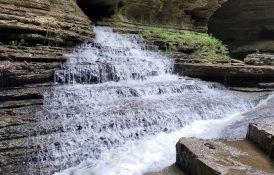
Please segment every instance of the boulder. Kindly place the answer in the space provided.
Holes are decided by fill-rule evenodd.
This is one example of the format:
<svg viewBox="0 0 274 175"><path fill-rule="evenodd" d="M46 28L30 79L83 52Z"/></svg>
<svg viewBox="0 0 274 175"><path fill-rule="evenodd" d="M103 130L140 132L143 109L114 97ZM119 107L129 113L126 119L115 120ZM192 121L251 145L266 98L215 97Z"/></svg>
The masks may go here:
<svg viewBox="0 0 274 175"><path fill-rule="evenodd" d="M253 123L249 125L248 133L247 134L247 138L250 140L260 148L268 155L274 160L274 122L270 122L268 123Z"/></svg>

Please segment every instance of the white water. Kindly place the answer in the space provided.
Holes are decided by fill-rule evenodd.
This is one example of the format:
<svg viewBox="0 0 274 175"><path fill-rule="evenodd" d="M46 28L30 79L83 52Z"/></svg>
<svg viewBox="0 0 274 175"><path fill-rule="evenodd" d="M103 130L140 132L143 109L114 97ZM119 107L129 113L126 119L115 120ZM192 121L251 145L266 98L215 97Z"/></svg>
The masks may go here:
<svg viewBox="0 0 274 175"><path fill-rule="evenodd" d="M87 160L80 165L75 168L71 168L61 173L57 173L60 175L76 174L83 175L91 175L95 174L100 175L140 175L144 173L151 172L155 172L167 167L171 165L175 162L176 155L175 146L178 140L182 137L194 137L208 139L214 138L218 138L222 130L230 123L240 116L237 115L233 115L224 119L207 120L203 120L195 121L189 125L177 131L169 133L165 133L163 132L159 133L155 136L151 136L137 141L132 141L127 143L120 148L107 151L103 154L101 159L99 159L95 166L89 168L89 165L93 163L93 160Z"/></svg>
<svg viewBox="0 0 274 175"><path fill-rule="evenodd" d="M175 146L178 141L181 137L193 137L205 139L214 139L222 137L222 131L229 125L244 118L244 112L237 114L231 115L222 119L204 120L200 120L194 121L190 124L177 131L169 133L161 132L154 136L149 136L143 139L129 142L121 147L116 149L112 149L107 151L103 154L101 159L98 160L95 166L89 168L89 166L93 160L87 160L80 165L74 168L72 168L57 174L62 175L74 174L85 175L95 175L93 174L104 175L139 175L150 172L156 172L165 168L171 165L176 161L175 158L176 153ZM262 101L257 105L254 109L262 107L271 97Z"/></svg>
<svg viewBox="0 0 274 175"><path fill-rule="evenodd" d="M55 88L53 92L45 95L44 109L39 116L41 120L40 128L47 128L49 135L41 137L37 142L41 144L42 150L39 156L40 163L44 166L55 167L63 171L58 174L74 174L78 175L91 174L101 175L114 174L120 175L141 174L148 171L158 170L175 162L175 144L181 136L194 136L204 138L211 138L218 137L220 132L225 126L239 118L238 114L251 109L256 105L254 97L244 93L231 92L218 84L205 82L190 78L173 75L173 60L160 53L147 51L142 43L142 39L134 35L114 34L110 28L95 28L96 38L94 44L84 45L76 49L74 53L68 56L69 60L62 70L56 72L56 83L65 84Z"/></svg>

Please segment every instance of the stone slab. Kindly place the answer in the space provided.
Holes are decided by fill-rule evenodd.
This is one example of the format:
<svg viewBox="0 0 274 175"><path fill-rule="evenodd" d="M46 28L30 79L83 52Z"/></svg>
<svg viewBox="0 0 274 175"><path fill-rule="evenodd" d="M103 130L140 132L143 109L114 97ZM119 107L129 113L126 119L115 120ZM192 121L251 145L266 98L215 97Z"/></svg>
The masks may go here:
<svg viewBox="0 0 274 175"><path fill-rule="evenodd" d="M270 82L274 82L274 66L260 66L242 65L220 64L206 64L208 63L200 64L188 64L190 63L185 64L177 63L175 66L175 72L183 76L187 76L195 78L198 78L209 81L216 81L224 84L230 86L258 87L258 83Z"/></svg>
<svg viewBox="0 0 274 175"><path fill-rule="evenodd" d="M257 148L247 140L234 141L214 140L205 140L194 138L181 138L176 146L177 155L176 156L176 163L184 172L188 174L203 175L214 175L218 174L235 175L242 175L246 174L251 175L269 175L274 173L274 162L266 156Z"/></svg>
<svg viewBox="0 0 274 175"><path fill-rule="evenodd" d="M250 124L248 129L247 138L260 148L268 155L274 160L274 122L270 122L268 123L254 123Z"/></svg>

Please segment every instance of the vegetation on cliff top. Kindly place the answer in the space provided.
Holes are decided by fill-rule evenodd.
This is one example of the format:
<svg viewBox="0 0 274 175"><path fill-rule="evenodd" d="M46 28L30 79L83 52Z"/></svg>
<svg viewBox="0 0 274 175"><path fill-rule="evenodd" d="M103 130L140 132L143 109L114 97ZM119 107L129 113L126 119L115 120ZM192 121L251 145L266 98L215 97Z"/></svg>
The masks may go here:
<svg viewBox="0 0 274 175"><path fill-rule="evenodd" d="M172 31L167 29L161 28L150 28L143 30L140 34L145 38L155 37L160 39L168 43L166 48L170 51L176 51L180 49L178 48L185 47L190 47L194 49L194 53L193 53L195 57L196 58L211 62L221 61L224 62L229 62L230 58L228 54L228 50L226 46L219 40L210 35L204 33L200 33L189 31Z"/></svg>

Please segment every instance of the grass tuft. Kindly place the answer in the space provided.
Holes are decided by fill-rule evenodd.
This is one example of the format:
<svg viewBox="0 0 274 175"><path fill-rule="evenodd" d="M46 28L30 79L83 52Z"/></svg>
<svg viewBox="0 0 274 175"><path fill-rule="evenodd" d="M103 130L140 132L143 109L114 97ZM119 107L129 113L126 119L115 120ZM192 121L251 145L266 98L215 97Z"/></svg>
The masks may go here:
<svg viewBox="0 0 274 175"><path fill-rule="evenodd" d="M190 31L173 31L163 28L151 28L143 30L140 34L145 38L154 37L156 36L165 41L168 43L168 50L172 51L176 51L177 50L182 46L186 46L191 47L195 49L195 53L194 53L197 58L206 60L211 62L216 61L220 61L229 62L230 58L228 54L228 50L226 46L219 40L212 36L207 34L194 32Z"/></svg>

